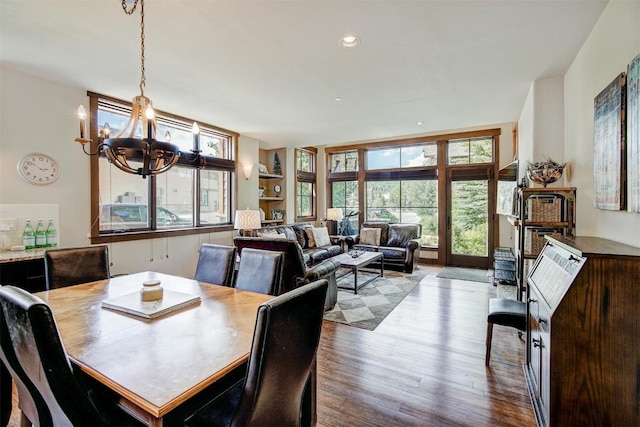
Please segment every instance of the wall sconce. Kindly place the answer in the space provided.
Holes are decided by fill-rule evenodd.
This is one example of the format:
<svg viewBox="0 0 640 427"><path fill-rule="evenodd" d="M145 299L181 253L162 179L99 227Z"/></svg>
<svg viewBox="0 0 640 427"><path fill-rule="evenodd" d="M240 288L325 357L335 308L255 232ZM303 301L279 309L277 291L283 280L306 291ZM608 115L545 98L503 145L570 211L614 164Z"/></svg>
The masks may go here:
<svg viewBox="0 0 640 427"><path fill-rule="evenodd" d="M252 171L254 165L251 163L244 163L242 164L243 172L244 176L247 181L250 178Z"/></svg>

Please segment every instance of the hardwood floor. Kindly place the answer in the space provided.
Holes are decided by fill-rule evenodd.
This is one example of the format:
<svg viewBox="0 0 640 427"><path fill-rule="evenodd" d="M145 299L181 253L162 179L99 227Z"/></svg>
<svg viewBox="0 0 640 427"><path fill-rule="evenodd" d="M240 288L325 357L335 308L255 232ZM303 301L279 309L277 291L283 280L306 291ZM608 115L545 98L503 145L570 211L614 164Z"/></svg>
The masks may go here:
<svg viewBox="0 0 640 427"><path fill-rule="evenodd" d="M360 426L536 426L535 420L523 375L524 345L516 330L496 325L494 329L491 363L489 369L484 366L487 300L497 294L492 284L435 278L441 267L419 266L429 273L373 332L328 321L324 322L318 357L318 427ZM19 427L19 412L14 410L10 426Z"/></svg>
<svg viewBox="0 0 640 427"><path fill-rule="evenodd" d="M487 300L496 295L496 288L489 284L436 278L439 267L419 266L429 271L424 279L373 332L325 321L319 351L318 426L497 426L535 426L535 420L523 375L524 341L520 340L515 329L498 326L494 327L492 355L490 369L484 366Z"/></svg>

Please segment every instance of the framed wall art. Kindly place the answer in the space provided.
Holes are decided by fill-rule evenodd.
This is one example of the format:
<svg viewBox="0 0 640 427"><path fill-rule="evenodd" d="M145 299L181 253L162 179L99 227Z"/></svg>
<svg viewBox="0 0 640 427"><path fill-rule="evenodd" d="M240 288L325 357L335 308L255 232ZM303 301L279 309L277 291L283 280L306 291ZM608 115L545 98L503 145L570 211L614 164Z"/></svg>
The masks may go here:
<svg viewBox="0 0 640 427"><path fill-rule="evenodd" d="M627 132L626 136L627 146L627 203L629 212L633 212L640 213L640 53L628 64L627 75Z"/></svg>
<svg viewBox="0 0 640 427"><path fill-rule="evenodd" d="M625 73L621 73L599 94L595 97L594 104L594 204L596 208L607 210L621 210L626 208L626 184L625 120L626 78Z"/></svg>

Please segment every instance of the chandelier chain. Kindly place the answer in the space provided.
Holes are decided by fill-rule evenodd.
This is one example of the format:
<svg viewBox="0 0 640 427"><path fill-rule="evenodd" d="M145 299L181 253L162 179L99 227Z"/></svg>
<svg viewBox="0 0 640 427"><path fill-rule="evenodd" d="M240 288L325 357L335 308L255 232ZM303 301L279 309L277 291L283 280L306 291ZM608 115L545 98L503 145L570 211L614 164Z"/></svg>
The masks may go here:
<svg viewBox="0 0 640 427"><path fill-rule="evenodd" d="M144 88L146 84L145 65L145 33L144 10L144 0L141 0L141 22L140 26L141 30L141 76L140 87L141 95L144 96Z"/></svg>
<svg viewBox="0 0 640 427"><path fill-rule="evenodd" d="M146 85L145 62L145 34L144 11L144 0L139 0L135 0L133 4L129 10L127 7L127 0L122 0L121 3L123 11L128 15L132 15L136 11L138 3L140 1L141 9L140 8L141 22L140 26L141 30L141 75L140 88L141 96L144 96L144 88Z"/></svg>

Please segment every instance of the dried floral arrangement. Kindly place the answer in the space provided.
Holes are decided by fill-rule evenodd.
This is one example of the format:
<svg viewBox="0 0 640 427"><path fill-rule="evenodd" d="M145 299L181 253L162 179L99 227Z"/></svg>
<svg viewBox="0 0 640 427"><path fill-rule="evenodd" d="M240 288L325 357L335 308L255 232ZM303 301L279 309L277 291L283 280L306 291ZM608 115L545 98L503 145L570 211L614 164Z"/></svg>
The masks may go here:
<svg viewBox="0 0 640 427"><path fill-rule="evenodd" d="M534 182L542 185L545 187L549 184L555 182L561 178L564 168L567 164L567 162L559 163L553 160L547 155L543 161L533 163L529 162L527 170L527 174L530 180Z"/></svg>

